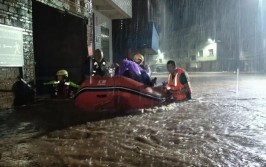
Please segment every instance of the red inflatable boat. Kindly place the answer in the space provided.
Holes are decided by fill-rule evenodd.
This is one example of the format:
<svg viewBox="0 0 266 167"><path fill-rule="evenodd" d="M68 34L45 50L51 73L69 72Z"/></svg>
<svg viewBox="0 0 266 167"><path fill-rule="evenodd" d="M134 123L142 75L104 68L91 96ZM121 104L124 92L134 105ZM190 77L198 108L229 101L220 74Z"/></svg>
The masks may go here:
<svg viewBox="0 0 266 167"><path fill-rule="evenodd" d="M161 104L165 100L163 96L152 88L148 87L143 84L129 78L121 76L115 76L113 77L91 77L83 82L80 89L75 96L75 106L79 109L83 111L111 110L121 111L126 110L148 108L153 107Z"/></svg>

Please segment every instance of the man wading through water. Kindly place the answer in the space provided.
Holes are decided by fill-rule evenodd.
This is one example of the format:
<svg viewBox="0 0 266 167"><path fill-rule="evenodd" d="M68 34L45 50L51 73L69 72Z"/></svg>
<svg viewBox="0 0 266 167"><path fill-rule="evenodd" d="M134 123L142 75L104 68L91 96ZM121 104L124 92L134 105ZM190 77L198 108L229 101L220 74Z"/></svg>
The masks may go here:
<svg viewBox="0 0 266 167"><path fill-rule="evenodd" d="M164 85L164 89L165 88L170 101L182 101L191 99L191 93L192 91L189 79L187 72L183 69L178 67L176 67L175 63L173 60L169 60L167 63L167 69L169 73L168 80Z"/></svg>

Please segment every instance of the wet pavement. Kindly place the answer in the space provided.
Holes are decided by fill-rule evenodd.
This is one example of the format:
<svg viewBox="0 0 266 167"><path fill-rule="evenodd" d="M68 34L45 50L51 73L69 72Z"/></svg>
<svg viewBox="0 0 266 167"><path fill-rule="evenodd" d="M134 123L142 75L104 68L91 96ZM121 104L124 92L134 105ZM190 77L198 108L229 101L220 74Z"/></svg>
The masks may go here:
<svg viewBox="0 0 266 167"><path fill-rule="evenodd" d="M78 113L70 101L59 102L53 101L42 101L32 106L8 110L0 112L0 166L30 166L109 166L113 167L122 166L248 166L266 166L266 75L252 74L240 74L238 78L236 73L190 73L193 90L193 99L187 102L175 103L142 111L128 111L123 113L105 112L85 114ZM155 75L159 83L166 79L166 75Z"/></svg>

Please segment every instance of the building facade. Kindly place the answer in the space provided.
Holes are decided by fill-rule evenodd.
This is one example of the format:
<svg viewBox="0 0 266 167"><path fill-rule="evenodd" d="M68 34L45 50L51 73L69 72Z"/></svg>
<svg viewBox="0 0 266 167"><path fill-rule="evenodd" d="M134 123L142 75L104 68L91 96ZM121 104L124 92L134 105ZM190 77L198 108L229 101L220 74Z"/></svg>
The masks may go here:
<svg viewBox="0 0 266 167"><path fill-rule="evenodd" d="M132 19L119 19L113 20L113 42L114 48L113 53L114 61L118 63L122 62L123 59L131 57L135 53L139 52L143 54L146 61L150 55L157 54L159 47L159 38L160 32L158 32L159 26L157 19L158 15L157 9L159 9L158 2L160 1L144 0L133 0L132 3Z"/></svg>
<svg viewBox="0 0 266 167"><path fill-rule="evenodd" d="M261 0L256 0L252 1L246 0L229 1L207 0L203 1L185 0L181 0L177 1L166 1L166 9L161 11L162 16L167 18L162 22L163 28L161 39L161 49L167 59L172 59L176 61L178 65L183 67L190 71L235 71L238 69L245 72L265 72L266 60L266 52L265 45L266 37L265 32L266 22L265 20L266 2ZM211 48L208 49L208 39L211 39L214 43Z"/></svg>
<svg viewBox="0 0 266 167"><path fill-rule="evenodd" d="M103 34L97 29L102 26L102 22L99 22L95 25L93 14L93 5L92 0L7 0L0 0L0 92L0 109L11 107L13 101L12 86L18 76L22 77L27 81L34 81L37 89L37 93L41 93L44 89L42 83L47 80L52 80L57 70L63 69L67 69L71 80L78 83L82 81L83 77L83 72L85 59L96 46L102 48L102 45L106 46L108 43L109 61L111 61L112 35L110 28L108 33L103 25ZM130 17L131 4L131 0L125 1L113 0L95 0L95 2L101 2L105 7L112 6L112 11L109 10L96 5L95 12L99 21L108 22L106 27L110 26L111 21L105 21L113 18L113 15L116 16L120 15L119 18L126 18ZM103 40L100 44L96 41L99 34L104 39L109 33L109 43ZM109 19L101 19L106 16ZM122 5L126 2L128 5ZM103 17L98 15L104 15Z"/></svg>
<svg viewBox="0 0 266 167"><path fill-rule="evenodd" d="M92 1L93 7L95 31L94 42L95 44L94 49L100 49L103 51L105 59L110 64L114 63L113 62L113 44L112 25L112 21L116 19L127 19L132 17L132 0L122 0L124 1L116 0L94 0Z"/></svg>

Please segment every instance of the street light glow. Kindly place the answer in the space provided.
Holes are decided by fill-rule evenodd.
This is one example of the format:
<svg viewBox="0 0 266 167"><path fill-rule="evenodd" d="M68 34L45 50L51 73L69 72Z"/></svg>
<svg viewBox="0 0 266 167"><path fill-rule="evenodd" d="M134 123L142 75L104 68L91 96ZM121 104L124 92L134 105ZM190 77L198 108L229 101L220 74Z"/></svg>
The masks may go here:
<svg viewBox="0 0 266 167"><path fill-rule="evenodd" d="M212 38L208 38L208 42L210 43L214 43L216 41L211 39Z"/></svg>

